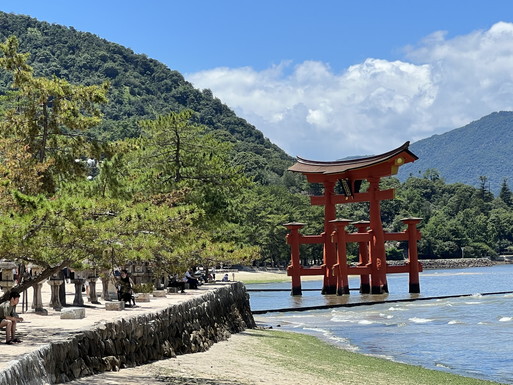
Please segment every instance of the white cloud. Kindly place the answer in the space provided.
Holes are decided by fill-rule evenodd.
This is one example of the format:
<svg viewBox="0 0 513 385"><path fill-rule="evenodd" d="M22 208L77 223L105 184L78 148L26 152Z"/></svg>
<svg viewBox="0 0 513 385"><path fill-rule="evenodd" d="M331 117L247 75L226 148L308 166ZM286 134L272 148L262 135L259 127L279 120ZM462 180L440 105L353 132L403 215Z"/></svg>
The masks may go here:
<svg viewBox="0 0 513 385"><path fill-rule="evenodd" d="M334 73L326 63L309 61L298 64L286 62L263 71L257 71L249 67L239 68L218 68L189 75L187 79L200 89L208 88L225 103L259 129L270 139L290 154L318 160L331 160L353 155L382 153L396 147L408 140L413 141L459 127L494 111L513 109L513 24L501 22L484 31L477 31L450 39L441 31L433 33L415 46L406 47L406 58L401 61L389 61L370 58L339 73Z"/></svg>

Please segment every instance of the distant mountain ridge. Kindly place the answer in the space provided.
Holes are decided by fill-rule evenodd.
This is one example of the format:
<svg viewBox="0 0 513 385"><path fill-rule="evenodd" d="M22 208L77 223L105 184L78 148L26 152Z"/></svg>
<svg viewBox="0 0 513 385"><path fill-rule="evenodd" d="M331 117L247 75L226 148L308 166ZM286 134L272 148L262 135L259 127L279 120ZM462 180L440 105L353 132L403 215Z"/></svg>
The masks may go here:
<svg viewBox="0 0 513 385"><path fill-rule="evenodd" d="M477 187L480 183L480 176L487 176L490 191L497 195L505 177L509 182L510 187L513 182L513 111L502 111L493 113L462 127L412 143L409 148L419 159L413 163L407 164L400 168L398 176L403 182L409 176L422 176L427 169L436 169L447 183L454 183L458 182Z"/></svg>

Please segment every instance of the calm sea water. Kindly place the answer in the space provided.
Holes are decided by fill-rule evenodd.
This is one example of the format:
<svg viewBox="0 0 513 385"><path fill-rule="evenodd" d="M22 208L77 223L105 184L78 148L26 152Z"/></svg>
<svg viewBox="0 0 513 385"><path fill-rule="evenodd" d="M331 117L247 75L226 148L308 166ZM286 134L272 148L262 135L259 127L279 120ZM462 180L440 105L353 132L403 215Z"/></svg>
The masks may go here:
<svg viewBox="0 0 513 385"><path fill-rule="evenodd" d="M493 267L450 270L428 270L420 274L421 295L408 294L408 274L388 275L389 295L362 295L353 290L349 296L320 295L321 280L303 282L302 289L318 287L319 291L304 291L302 296L293 297L287 292L250 292L251 308L256 310L311 306L331 304L432 297L459 294L472 294L466 297L394 303L384 303L365 306L296 312L279 312L256 316L258 321L283 329L311 334L337 345L360 353L383 357L396 361L502 383L513 384L513 294L481 295L485 293L513 291L513 265L502 265ZM290 289L290 283L247 285L247 289ZM357 277L350 279L350 287L355 288L360 284Z"/></svg>

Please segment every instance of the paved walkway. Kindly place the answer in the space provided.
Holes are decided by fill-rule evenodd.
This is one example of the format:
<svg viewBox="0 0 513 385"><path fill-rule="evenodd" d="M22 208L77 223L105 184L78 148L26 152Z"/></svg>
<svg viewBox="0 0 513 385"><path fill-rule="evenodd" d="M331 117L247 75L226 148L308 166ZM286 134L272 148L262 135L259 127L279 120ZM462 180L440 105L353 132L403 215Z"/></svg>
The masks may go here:
<svg viewBox="0 0 513 385"><path fill-rule="evenodd" d="M22 297L16 311L25 320L18 324L18 330L17 335L22 339L22 343L9 345L5 344L5 331L0 331L0 371L9 366L11 361L19 359L24 355L36 350L50 342L68 339L72 334L93 328L99 323L135 316L145 313L158 311L200 295L209 290L220 287L222 283L203 285L197 290L186 290L186 293L169 294L165 297L151 297L150 302L139 302L135 308L127 308L122 311L106 311L104 302L100 297L98 305L88 303L87 298L83 294L86 318L80 319L60 319L60 313L47 306L51 298L49 285L44 282L42 290L43 304L49 315L41 315L34 313L32 308L33 290L27 290L28 303L28 312L22 313ZM73 303L75 289L73 284L66 284L66 301L68 305ZM101 289L101 282L96 287Z"/></svg>

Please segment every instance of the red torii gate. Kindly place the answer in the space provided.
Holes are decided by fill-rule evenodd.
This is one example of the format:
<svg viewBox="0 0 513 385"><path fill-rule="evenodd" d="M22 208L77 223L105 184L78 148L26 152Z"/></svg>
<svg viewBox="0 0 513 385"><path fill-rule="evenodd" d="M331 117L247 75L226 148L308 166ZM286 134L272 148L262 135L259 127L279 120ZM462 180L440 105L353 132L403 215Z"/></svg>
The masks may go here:
<svg viewBox="0 0 513 385"><path fill-rule="evenodd" d="M418 160L417 156L408 150L409 141L398 148L378 156L331 162L325 162L308 160L297 157L297 161L288 171L303 173L310 183L321 183L324 187L324 196L310 196L312 205L325 205L324 232L319 235L303 235L298 232L305 224L294 222L283 225L290 230L286 240L291 247L291 263L287 269L287 274L292 277L292 295L301 295L301 275L324 275L322 294L349 294L348 275L360 275L361 279L360 292L376 294L388 293L386 273L409 273L409 293L420 293L419 272L423 270L417 255L417 242L421 236L416 227L421 218L406 218L402 220L408 227L405 231L397 233L388 233L383 231L380 209L380 200L394 199L394 189L379 190L380 178L396 174L401 165ZM369 202L370 221L353 222L346 219L336 219L336 205L355 202ZM391 240L408 241L408 259L404 265L396 266L389 266L386 261L385 242ZM300 262L300 244L323 244L323 265L318 268L303 268ZM347 265L346 242L357 242L359 246L359 263L355 266ZM359 192L362 180L366 180L370 183L366 192ZM345 194L335 194L335 184L340 181ZM348 233L345 228L352 223L357 229L357 233Z"/></svg>

